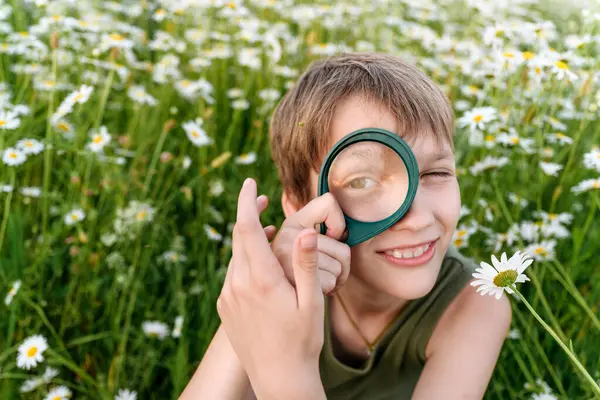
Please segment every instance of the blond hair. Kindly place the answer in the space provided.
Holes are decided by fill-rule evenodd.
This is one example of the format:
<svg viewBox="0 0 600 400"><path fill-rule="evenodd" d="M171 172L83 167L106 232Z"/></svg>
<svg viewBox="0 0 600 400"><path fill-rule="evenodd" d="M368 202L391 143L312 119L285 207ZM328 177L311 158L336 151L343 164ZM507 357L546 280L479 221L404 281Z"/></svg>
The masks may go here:
<svg viewBox="0 0 600 400"><path fill-rule="evenodd" d="M312 62L282 99L274 111L270 123L271 155L279 171L279 177L283 188L299 202L305 205L310 199L309 177L311 169L318 172L327 149L331 146L329 130L335 107L353 95L360 95L364 100L377 103L387 108L396 118L400 127L400 134L406 141L425 132L432 133L438 141L445 141L453 148L454 125L452 108L443 92L425 74L396 56L370 52L366 53L346 53Z"/></svg>

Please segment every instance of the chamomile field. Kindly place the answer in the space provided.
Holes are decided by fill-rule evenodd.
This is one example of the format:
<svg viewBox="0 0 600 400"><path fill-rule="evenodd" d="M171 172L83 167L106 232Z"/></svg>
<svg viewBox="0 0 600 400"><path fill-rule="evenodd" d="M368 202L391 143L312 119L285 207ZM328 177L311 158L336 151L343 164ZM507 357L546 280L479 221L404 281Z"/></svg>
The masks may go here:
<svg viewBox="0 0 600 400"><path fill-rule="evenodd" d="M453 244L472 259L491 263L490 256L524 251L535 261L523 272L529 280L516 286L524 298L506 292L518 275L489 276L488 288L511 298L514 320L486 394L487 399L591 399L600 397L600 122L600 3L486 0L304 2L291 0L186 0L170 1L14 0L0 5L0 296L0 399L176 399L192 376L219 323L215 306L229 261L237 195L245 177L253 177L272 203L262 217L264 224L282 224L279 177L269 154L268 119L277 103L311 61L339 53L373 51L398 55L422 69L441 86L453 104L456 124L455 144L463 207Z"/></svg>

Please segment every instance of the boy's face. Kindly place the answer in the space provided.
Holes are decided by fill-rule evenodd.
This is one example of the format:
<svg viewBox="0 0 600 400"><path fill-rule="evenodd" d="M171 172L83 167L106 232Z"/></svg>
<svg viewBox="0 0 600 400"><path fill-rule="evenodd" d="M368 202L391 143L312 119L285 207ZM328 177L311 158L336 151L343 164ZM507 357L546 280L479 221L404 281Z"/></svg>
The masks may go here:
<svg viewBox="0 0 600 400"><path fill-rule="evenodd" d="M438 275L441 264L452 237L458 221L461 203L459 188L455 173L455 159L449 144L438 145L431 133L416 134L414 140L407 141L417 160L419 168L419 183L418 190L410 209L403 218L387 230L367 241L353 247L351 253L351 277L359 280L364 285L378 292L383 292L395 297L408 300L425 296L432 288ZM337 107L331 125L331 141L332 145L351 132L362 128L373 127L399 133L399 128L392 114L384 108L380 108L375 104L370 104L358 97L352 97ZM419 246L430 243L433 249L422 255L428 258L419 265L407 266L406 256L411 255L410 249L419 252L424 249L416 250ZM311 198L317 197L318 174L311 171ZM401 249L403 260L395 260L394 255L399 256L395 249Z"/></svg>

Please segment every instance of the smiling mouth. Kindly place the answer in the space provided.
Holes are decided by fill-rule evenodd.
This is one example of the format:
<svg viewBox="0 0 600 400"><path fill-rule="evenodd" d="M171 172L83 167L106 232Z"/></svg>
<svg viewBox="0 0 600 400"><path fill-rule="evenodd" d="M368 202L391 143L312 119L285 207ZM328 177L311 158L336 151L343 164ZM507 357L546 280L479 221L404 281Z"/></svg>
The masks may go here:
<svg viewBox="0 0 600 400"><path fill-rule="evenodd" d="M413 247L393 248L378 252L377 254L392 264L399 266L412 266L410 267L420 266L430 261L435 253L436 245L438 239Z"/></svg>

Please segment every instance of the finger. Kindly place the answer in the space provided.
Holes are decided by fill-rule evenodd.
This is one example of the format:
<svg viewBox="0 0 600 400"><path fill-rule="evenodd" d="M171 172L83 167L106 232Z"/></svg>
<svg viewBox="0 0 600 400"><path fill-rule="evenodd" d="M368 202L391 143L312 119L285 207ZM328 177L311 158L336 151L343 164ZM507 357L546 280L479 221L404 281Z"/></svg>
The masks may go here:
<svg viewBox="0 0 600 400"><path fill-rule="evenodd" d="M319 278L321 289L323 294L327 294L336 288L338 278L342 270L341 263L337 260L321 252L318 252L318 260L317 262Z"/></svg>
<svg viewBox="0 0 600 400"><path fill-rule="evenodd" d="M234 239L243 247L247 263L241 263L249 266L252 274L256 275L260 278L278 276L281 271L272 252L259 219L256 201L256 196L257 188L256 183L253 179L247 178L243 185L238 198L238 203L236 223L234 227ZM256 270L254 274L251 270Z"/></svg>
<svg viewBox="0 0 600 400"><path fill-rule="evenodd" d="M274 238L277 231L275 226L273 225L269 225L263 229L264 231L268 241L270 242Z"/></svg>
<svg viewBox="0 0 600 400"><path fill-rule="evenodd" d="M257 209L259 214L260 214L267 208L269 201L268 197L265 195L260 195L257 199Z"/></svg>
<svg viewBox="0 0 600 400"><path fill-rule="evenodd" d="M341 270L337 276L336 288L344 284L348 278L350 272L351 260L351 251L349 246L330 237L323 235L318 235L318 251L325 254L339 262L341 266ZM321 268L320 263L319 266Z"/></svg>
<svg viewBox="0 0 600 400"><path fill-rule="evenodd" d="M325 194L314 199L296 213L286 220L286 223L293 223L302 228L314 228L316 224L325 223L327 227L326 235L336 239L340 239L344 233L346 226L343 213L338 203L330 192Z"/></svg>
<svg viewBox="0 0 600 400"><path fill-rule="evenodd" d="M294 276L296 284L296 290L299 310L312 311L323 302L323 296L319 279L317 263L318 259L317 244L317 233L311 229L304 229L295 240L292 252L293 266Z"/></svg>

